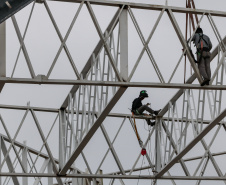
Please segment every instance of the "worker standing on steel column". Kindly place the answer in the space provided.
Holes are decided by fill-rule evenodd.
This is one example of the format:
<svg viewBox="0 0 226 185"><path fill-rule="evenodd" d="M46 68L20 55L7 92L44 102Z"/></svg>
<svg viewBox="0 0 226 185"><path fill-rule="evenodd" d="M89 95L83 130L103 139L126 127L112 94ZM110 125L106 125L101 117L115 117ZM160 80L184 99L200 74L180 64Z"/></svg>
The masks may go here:
<svg viewBox="0 0 226 185"><path fill-rule="evenodd" d="M138 98L134 99L134 101L132 103L132 112L136 115L146 115L142 113L145 111L146 111L150 113L150 115L154 114L157 115L158 115L158 114L160 110L156 111L152 110L148 105L150 105L150 103L145 104L147 105L142 105L142 101L143 99L148 97L147 91L146 90L142 90L141 92L140 90L140 94ZM150 119L146 119L147 123L147 124L152 126L155 125L155 121L153 122L150 121Z"/></svg>
<svg viewBox="0 0 226 185"><path fill-rule="evenodd" d="M212 44L209 37L207 35L203 34L203 30L199 27L200 28L197 28L196 32L191 41L193 41L196 47L197 51L197 60L199 71L203 78L204 78L202 83L201 86L208 85L211 78L210 60L210 56L211 56L210 50L212 49Z"/></svg>

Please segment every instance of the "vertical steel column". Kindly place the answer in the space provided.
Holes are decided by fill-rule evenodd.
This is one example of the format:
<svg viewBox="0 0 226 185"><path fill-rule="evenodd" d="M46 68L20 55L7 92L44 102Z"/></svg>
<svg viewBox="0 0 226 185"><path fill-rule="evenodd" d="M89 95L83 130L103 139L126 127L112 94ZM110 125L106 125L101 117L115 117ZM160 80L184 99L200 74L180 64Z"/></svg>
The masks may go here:
<svg viewBox="0 0 226 185"><path fill-rule="evenodd" d="M60 169L64 166L65 162L65 153L66 155L65 146L65 134L66 124L65 111L64 109L60 109L59 112L59 169Z"/></svg>
<svg viewBox="0 0 226 185"><path fill-rule="evenodd" d="M72 185L78 185L78 178L72 178ZM77 171L76 170L72 170L72 174L77 174Z"/></svg>
<svg viewBox="0 0 226 185"><path fill-rule="evenodd" d="M120 38L120 75L121 75L123 80L126 81L127 81L128 77L128 11L127 9L123 9L119 19Z"/></svg>
<svg viewBox="0 0 226 185"><path fill-rule="evenodd" d="M155 171L159 172L161 169L161 155L160 146L161 148L160 144L161 140L160 142L161 132L160 134L161 128L160 129L161 124L160 123L161 119L158 117L156 121L155 130L156 130L155 135L156 133L155 138L155 148L156 156L155 167Z"/></svg>
<svg viewBox="0 0 226 185"><path fill-rule="evenodd" d="M53 172L52 168L52 164L50 160L48 163L47 169L48 173L48 174L52 174ZM49 177L48 178L48 185L53 185L53 178Z"/></svg>
<svg viewBox="0 0 226 185"><path fill-rule="evenodd" d="M0 24L0 77L5 77L6 75L6 23L4 22ZM4 85L4 83L0 83L0 93Z"/></svg>
<svg viewBox="0 0 226 185"><path fill-rule="evenodd" d="M26 141L24 141L24 144L25 146L22 151L22 161L24 169L24 173L28 173L27 166L27 159L28 161L27 157L27 153L28 151L26 145ZM28 178L27 177L23 177L22 180L22 184L24 185L28 185Z"/></svg>
<svg viewBox="0 0 226 185"><path fill-rule="evenodd" d="M103 178L98 178L99 183L97 184L102 185L103 185ZM103 171L101 170L100 169L98 174L103 175Z"/></svg>

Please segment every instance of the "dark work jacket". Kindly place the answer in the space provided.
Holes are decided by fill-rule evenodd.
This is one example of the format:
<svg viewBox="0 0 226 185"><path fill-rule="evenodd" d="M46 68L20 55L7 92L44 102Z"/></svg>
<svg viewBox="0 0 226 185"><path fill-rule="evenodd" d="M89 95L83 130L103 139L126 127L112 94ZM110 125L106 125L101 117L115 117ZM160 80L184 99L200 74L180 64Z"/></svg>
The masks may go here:
<svg viewBox="0 0 226 185"><path fill-rule="evenodd" d="M140 101L142 101L139 97L135 99L134 100L132 103L132 112L133 112L137 109L142 106L142 102Z"/></svg>
<svg viewBox="0 0 226 185"><path fill-rule="evenodd" d="M200 40L202 36L203 39L203 48L208 48L208 50L209 52L212 48L212 44L209 37L207 35L200 33L195 33L195 34L192 39L193 40L190 40L194 42L197 49L201 49L201 44Z"/></svg>

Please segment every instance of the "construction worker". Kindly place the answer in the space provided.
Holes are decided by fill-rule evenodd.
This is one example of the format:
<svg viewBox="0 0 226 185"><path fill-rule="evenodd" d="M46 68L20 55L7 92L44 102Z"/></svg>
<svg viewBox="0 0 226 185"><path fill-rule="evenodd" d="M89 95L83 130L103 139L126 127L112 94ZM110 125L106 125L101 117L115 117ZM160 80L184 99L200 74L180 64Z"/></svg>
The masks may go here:
<svg viewBox="0 0 226 185"><path fill-rule="evenodd" d="M210 50L212 49L212 44L209 37L207 35L203 34L203 31L201 27L197 28L196 32L191 41L193 41L196 47L197 51L197 60L199 71L203 78L203 82L202 82L201 86L208 85L211 78L210 60L210 56L211 56Z"/></svg>
<svg viewBox="0 0 226 185"><path fill-rule="evenodd" d="M150 115L154 114L157 115L158 115L158 114L160 110L156 111L152 110L148 105L150 105L150 103L145 104L147 105L142 105L142 101L143 99L148 97L147 91L145 90L141 90L143 91L140 91L139 97L135 99L134 100L132 103L132 112L136 115L146 115L142 113L145 111L146 111L150 113ZM153 122L150 121L150 119L146 119L147 123L147 124L152 126L155 125L155 121Z"/></svg>

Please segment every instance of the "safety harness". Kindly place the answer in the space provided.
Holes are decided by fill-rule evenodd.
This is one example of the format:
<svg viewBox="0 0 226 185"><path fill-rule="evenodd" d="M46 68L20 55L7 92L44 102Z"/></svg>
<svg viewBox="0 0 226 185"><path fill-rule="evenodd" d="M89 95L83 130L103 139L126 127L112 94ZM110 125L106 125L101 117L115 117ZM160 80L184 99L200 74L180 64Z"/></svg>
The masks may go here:
<svg viewBox="0 0 226 185"><path fill-rule="evenodd" d="M203 40L205 42L207 46L208 46L208 45L207 41L203 38L203 34L201 35L199 35L199 39L198 43L200 43L201 47L201 49L197 49L197 55L199 55L199 60L197 62L199 63L201 61L203 53L203 51L205 51L203 47Z"/></svg>

